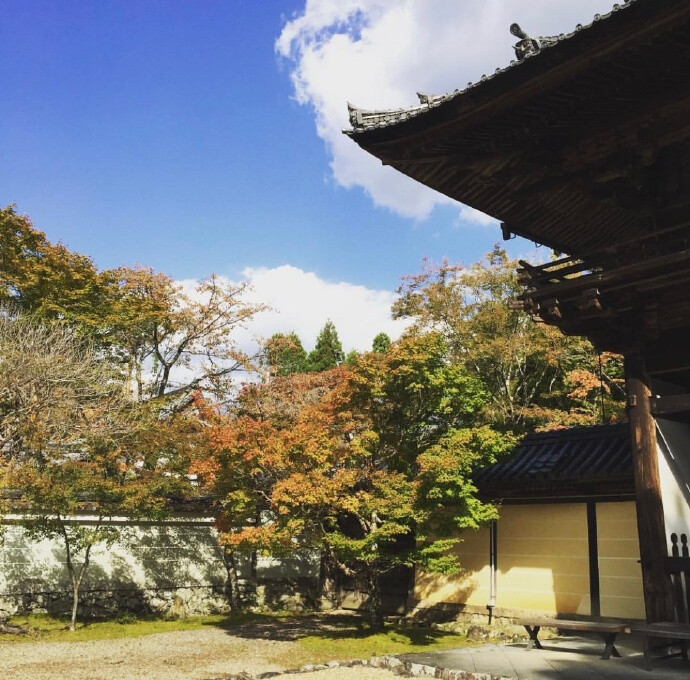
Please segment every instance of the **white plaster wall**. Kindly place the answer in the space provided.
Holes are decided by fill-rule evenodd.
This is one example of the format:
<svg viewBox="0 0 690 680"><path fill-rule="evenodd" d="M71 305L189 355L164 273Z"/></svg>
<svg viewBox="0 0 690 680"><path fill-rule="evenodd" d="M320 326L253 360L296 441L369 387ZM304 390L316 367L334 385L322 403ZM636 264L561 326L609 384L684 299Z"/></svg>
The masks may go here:
<svg viewBox="0 0 690 680"><path fill-rule="evenodd" d="M224 595L227 575L212 518L179 517L164 522L134 524L121 517L111 522L121 531L121 538L113 546L96 545L92 550L90 563L81 590L83 596L117 603L128 602L128 598L139 598L155 610L167 610L173 602L181 602L190 611L214 611L227 605ZM64 547L59 540L32 540L22 526L12 523L12 517L6 518L0 548L0 610L15 610L19 606L27 606L36 610L64 607L65 595L70 589ZM256 561L256 578L268 581L296 578L318 579L320 564L318 555L307 554L290 558L279 559L259 555ZM239 577L247 580L251 575L251 560L246 555L239 560ZM78 521L87 522L89 517L80 517Z"/></svg>
<svg viewBox="0 0 690 680"><path fill-rule="evenodd" d="M184 601L207 599L212 594L217 598L223 591L227 576L211 520L174 519L163 523L134 525L125 521L112 522L121 532L121 539L110 547L95 545L81 590L84 596L107 597L106 593L119 591L122 598L143 592L154 609L165 609L164 593L186 591L180 596ZM21 525L7 523L0 548L0 601L16 603L20 597L26 602L45 601L45 596L70 590L64 547L59 540L33 540ZM75 560L78 564L82 556L76 554Z"/></svg>
<svg viewBox="0 0 690 680"><path fill-rule="evenodd" d="M257 571L257 578L268 580L275 580L287 578L318 578L320 573L320 557L318 553L312 552L306 552L300 555L286 556L278 558L268 555L258 555L256 567Z"/></svg>
<svg viewBox="0 0 690 680"><path fill-rule="evenodd" d="M661 419L658 418L659 468L667 537L672 533L683 534L690 534L690 424Z"/></svg>

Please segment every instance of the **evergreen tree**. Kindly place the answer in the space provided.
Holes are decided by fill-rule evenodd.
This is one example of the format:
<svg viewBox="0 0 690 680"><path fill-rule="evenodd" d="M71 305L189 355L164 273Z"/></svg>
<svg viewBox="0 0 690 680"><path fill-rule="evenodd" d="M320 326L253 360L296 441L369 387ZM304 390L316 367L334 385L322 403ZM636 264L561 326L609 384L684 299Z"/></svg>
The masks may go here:
<svg viewBox="0 0 690 680"><path fill-rule="evenodd" d="M350 366L354 365L357 361L360 355L357 351L353 349L346 355L343 364Z"/></svg>
<svg viewBox="0 0 690 680"><path fill-rule="evenodd" d="M335 327L332 321L328 320L323 328L317 337L315 348L309 353L308 360L308 371L317 372L328 370L341 364L344 359L344 352Z"/></svg>
<svg viewBox="0 0 690 680"><path fill-rule="evenodd" d="M372 345L372 351L379 353L385 353L389 349L391 344L391 340L389 336L385 333L381 331L374 339Z"/></svg>
<svg viewBox="0 0 690 680"><path fill-rule="evenodd" d="M295 373L305 372L307 365L307 354L298 335L293 331L288 334L276 333L265 342L263 352L262 361L268 368L272 375L285 376Z"/></svg>

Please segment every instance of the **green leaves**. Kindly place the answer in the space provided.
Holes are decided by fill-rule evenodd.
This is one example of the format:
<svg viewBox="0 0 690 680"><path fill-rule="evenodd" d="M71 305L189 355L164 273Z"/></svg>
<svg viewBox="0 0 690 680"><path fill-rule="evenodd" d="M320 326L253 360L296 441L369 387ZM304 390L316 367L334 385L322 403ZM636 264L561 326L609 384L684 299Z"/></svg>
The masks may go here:
<svg viewBox="0 0 690 680"><path fill-rule="evenodd" d="M518 262L509 260L505 252L496 246L482 261L466 267L445 262L436 266L425 260L423 273L406 277L399 290L400 296L393 309L394 316L412 320L408 332L412 334L439 333L446 343L446 358L450 364L461 367L479 382L487 399L482 407L483 419L499 429L526 432L541 428L601 422L602 416L598 398L602 395L598 377L598 356L589 342L580 338L565 336L556 328L537 323L525 312L509 308L509 301L517 297L522 289L517 277ZM618 389L620 374L615 360L608 356L603 359L609 370L600 371L604 379L605 419L621 416L622 390Z"/></svg>
<svg viewBox="0 0 690 680"><path fill-rule="evenodd" d="M342 346L338 336L337 331L332 321L328 320L317 337L315 347L309 354L307 361L307 370L316 372L328 370L340 365L343 361L345 357Z"/></svg>
<svg viewBox="0 0 690 680"><path fill-rule="evenodd" d="M293 374L273 378L269 383L247 386L240 396L238 413L222 420L211 437L217 463L215 490L225 501L220 525L223 540L230 548L286 552L308 548L321 550L350 575L372 585L380 575L404 564L452 574L460 565L449 552L459 529L476 528L497 517L496 507L478 500L470 477L475 467L493 461L514 444L514 438L477 421L490 396L480 380L463 366L448 361L448 346L440 333L425 333L407 336L381 352L358 354L349 365L321 373Z"/></svg>
<svg viewBox="0 0 690 680"><path fill-rule="evenodd" d="M299 338L295 332L287 334L277 333L271 336L264 344L262 355L262 362L271 375L286 376L295 373L305 372L307 368L307 354Z"/></svg>

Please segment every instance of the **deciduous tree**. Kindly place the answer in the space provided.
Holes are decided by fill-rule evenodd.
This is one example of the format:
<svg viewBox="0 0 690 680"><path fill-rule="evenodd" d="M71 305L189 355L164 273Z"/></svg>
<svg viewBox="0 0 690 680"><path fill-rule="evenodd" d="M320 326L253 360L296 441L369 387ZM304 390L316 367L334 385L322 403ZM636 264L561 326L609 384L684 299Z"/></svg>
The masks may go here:
<svg viewBox="0 0 690 680"><path fill-rule="evenodd" d="M105 310L104 290L108 283L102 279L90 258L70 250L61 243L51 243L44 233L34 227L28 217L18 214L12 205L0 209L0 304L8 304L46 319L62 319L79 325L82 331L94 332L100 325L99 317Z"/></svg>
<svg viewBox="0 0 690 680"><path fill-rule="evenodd" d="M234 283L212 276L187 289L166 275L145 267L128 267L99 271L90 259L58 243L51 243L43 232L35 229L27 217L20 215L10 206L0 210L0 304L8 303L39 318L69 323L77 334L86 336L115 361L125 365L137 399L161 398L170 392L215 391L220 397L231 386L233 373L250 365L249 357L237 346L236 334L264 305L251 303L246 298L248 282Z"/></svg>
<svg viewBox="0 0 690 680"><path fill-rule="evenodd" d="M497 247L482 262L466 267L445 262L439 266L426 262L422 274L406 277L399 291L400 297L393 307L394 316L408 318L413 322L408 332L439 331L445 339L449 350L448 360L463 366L480 380L489 396L484 415L487 420L504 428L528 431L536 428L601 422L601 395L605 402L604 415L610 419L621 414L620 362L614 355L604 355L600 389L598 354L586 339L564 336L557 328L536 323L527 313L509 308L508 302L521 292L516 273L518 262L509 260L505 252Z"/></svg>
<svg viewBox="0 0 690 680"><path fill-rule="evenodd" d="M110 340L126 364L138 399L159 398L202 390L224 400L233 386L233 376L236 372L253 368L250 358L238 345L236 335L265 305L252 303L245 299L250 285L246 282L237 284L212 276L187 290L167 276L144 267L122 268L106 273L114 279L108 322Z"/></svg>
<svg viewBox="0 0 690 680"><path fill-rule="evenodd" d="M430 570L453 571L458 565L448 553L457 529L475 528L496 516L494 507L478 500L469 476L474 466L492 461L512 444L512 438L484 426L472 427L486 397L476 379L460 368L446 363L444 342L437 333L404 339L385 352L359 356L354 365L316 374L290 376L247 388L241 399L243 407L237 417L217 427L212 436L214 467L208 474L220 496L224 510L219 524L224 542L236 550L266 549L276 554L307 548L322 550L346 572L365 584L369 592L370 622L375 628L382 625L379 579L397 565L421 565Z"/></svg>
<svg viewBox="0 0 690 680"><path fill-rule="evenodd" d="M71 629L75 628L81 585L87 572L93 547L100 543L110 544L119 538L122 530L107 521L115 515L154 517L164 512L171 494L185 488L187 463L179 455L184 445L178 431L174 437L164 435L170 424L160 421L157 415L138 406L126 394L118 373L101 355L64 325L48 325L30 316L0 315L0 449L4 461L0 492L14 489L19 495L20 521L33 536L55 538L63 543L72 591ZM79 522L78 515L88 515L88 523ZM159 436L155 443L150 437L154 428Z"/></svg>

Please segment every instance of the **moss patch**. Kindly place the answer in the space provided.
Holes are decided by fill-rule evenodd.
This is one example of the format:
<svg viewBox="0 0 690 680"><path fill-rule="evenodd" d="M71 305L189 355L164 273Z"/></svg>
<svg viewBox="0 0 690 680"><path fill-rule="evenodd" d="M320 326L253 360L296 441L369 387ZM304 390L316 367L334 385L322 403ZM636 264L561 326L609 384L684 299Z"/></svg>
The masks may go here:
<svg viewBox="0 0 690 680"><path fill-rule="evenodd" d="M464 634L425 628L411 628L389 625L382 632L372 632L358 616L340 615L298 615L287 613L258 614L245 612L239 612L229 615L203 616L180 619L168 619L160 617L135 617L127 615L107 620L80 622L72 633L68 629L68 618L44 615L16 616L11 619L11 624L29 626L29 635L0 635L0 645L35 641L56 642L75 642L117 639L180 631L198 630L210 627L222 629L235 636L247 639L279 640L293 643L284 661L290 666L334 660L365 658L378 655L407 653L472 645ZM287 653L284 649L278 655Z"/></svg>
<svg viewBox="0 0 690 680"><path fill-rule="evenodd" d="M82 622L77 622L76 631L68 631L69 618L35 614L26 616L14 616L9 622L14 625L29 626L29 635L0 634L0 643L19 643L39 640L49 642L78 642L94 640L102 640L144 636L151 634L200 629L209 625L222 625L229 617L221 615L215 616L193 617L185 619L167 619L159 617L134 617L127 615L113 619Z"/></svg>
<svg viewBox="0 0 690 680"><path fill-rule="evenodd" d="M317 661L362 658L381 655L409 653L451 648L463 647L469 644L465 635L421 628L403 628L390 626L381 632L372 632L365 628L344 630L305 636L297 641L299 648L311 655Z"/></svg>

